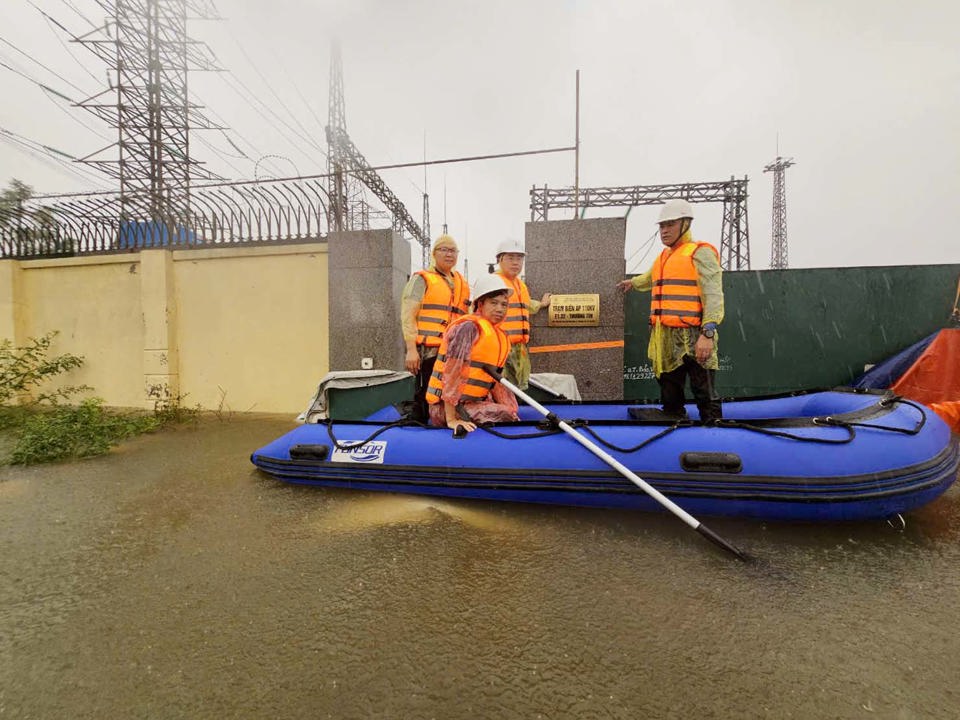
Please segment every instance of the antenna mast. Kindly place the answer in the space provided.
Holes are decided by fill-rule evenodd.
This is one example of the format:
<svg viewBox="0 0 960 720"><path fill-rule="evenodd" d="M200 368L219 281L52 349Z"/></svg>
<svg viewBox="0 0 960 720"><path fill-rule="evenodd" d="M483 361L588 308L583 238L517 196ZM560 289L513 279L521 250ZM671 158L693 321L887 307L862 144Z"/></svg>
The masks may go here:
<svg viewBox="0 0 960 720"><path fill-rule="evenodd" d="M795 164L792 158L784 158L778 155L775 161L765 167L764 172L774 172L774 178L772 221L772 240L770 269L786 269L788 265L785 176L785 170Z"/></svg>

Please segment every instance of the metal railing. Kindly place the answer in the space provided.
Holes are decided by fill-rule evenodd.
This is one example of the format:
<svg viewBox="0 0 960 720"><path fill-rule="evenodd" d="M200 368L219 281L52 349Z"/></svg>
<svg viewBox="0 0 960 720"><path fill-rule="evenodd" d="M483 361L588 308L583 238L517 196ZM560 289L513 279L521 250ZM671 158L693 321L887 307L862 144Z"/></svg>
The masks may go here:
<svg viewBox="0 0 960 720"><path fill-rule="evenodd" d="M224 183L194 187L186 204L165 203L159 213L146 195L122 197L115 193L85 193L34 197L13 207L0 208L0 258L32 258L134 250L146 247L201 247L270 242L288 242L325 237L330 229L329 202L322 178L276 181L265 180L252 183Z"/></svg>

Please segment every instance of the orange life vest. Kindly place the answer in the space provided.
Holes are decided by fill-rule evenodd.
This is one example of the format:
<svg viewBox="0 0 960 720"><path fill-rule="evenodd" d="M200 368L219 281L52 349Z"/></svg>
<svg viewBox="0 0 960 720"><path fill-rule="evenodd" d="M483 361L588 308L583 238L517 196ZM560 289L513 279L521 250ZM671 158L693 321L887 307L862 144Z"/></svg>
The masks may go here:
<svg viewBox="0 0 960 720"><path fill-rule="evenodd" d="M500 327L507 335L511 344L528 343L530 336L530 298L529 291L525 283L518 276L511 280L502 272L498 272L505 282L513 291L509 298L509 306L504 320L500 323Z"/></svg>
<svg viewBox="0 0 960 720"><path fill-rule="evenodd" d="M417 331L416 344L432 347L438 347L445 330L457 316L465 315L469 309L469 287L461 274L456 271L452 272L454 284L452 289L443 275L432 270L421 270L416 273L425 279L426 288L417 317Z"/></svg>
<svg viewBox="0 0 960 720"><path fill-rule="evenodd" d="M652 287L650 321L651 325L660 324L670 327L700 326L702 318L703 305L699 282L699 276L692 256L700 247L707 246L720 258L715 248L710 243L689 241L675 249L665 248L654 264L652 271Z"/></svg>
<svg viewBox="0 0 960 720"><path fill-rule="evenodd" d="M510 345L506 335L501 329L478 315L472 314L456 320L451 324L443 338L426 394L427 403L434 404L440 402L443 388L443 372L447 350L447 337L452 329L463 323L470 322L475 324L479 333L471 351L467 378L464 383L461 392L461 402L479 401L485 399L496 383L495 376L501 373L509 353Z"/></svg>

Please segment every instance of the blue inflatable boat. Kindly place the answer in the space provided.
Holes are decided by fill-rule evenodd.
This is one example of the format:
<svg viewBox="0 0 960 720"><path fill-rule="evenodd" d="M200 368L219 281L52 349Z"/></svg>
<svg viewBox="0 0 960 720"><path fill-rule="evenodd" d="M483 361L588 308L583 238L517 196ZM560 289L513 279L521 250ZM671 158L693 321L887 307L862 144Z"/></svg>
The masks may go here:
<svg viewBox="0 0 960 720"><path fill-rule="evenodd" d="M918 404L883 392L842 389L725 402L723 420L711 425L698 422L695 406L688 407L689 420L666 419L655 407L621 403L555 403L546 408L689 513L774 520L825 521L884 519L924 506L946 491L958 476L958 442L938 415ZM251 454L254 465L281 481L321 486L492 500L643 510L662 509L650 496L531 407L521 406L519 422L482 427L460 439L446 429L424 427L403 419L394 407L383 408L362 421L306 423Z"/></svg>

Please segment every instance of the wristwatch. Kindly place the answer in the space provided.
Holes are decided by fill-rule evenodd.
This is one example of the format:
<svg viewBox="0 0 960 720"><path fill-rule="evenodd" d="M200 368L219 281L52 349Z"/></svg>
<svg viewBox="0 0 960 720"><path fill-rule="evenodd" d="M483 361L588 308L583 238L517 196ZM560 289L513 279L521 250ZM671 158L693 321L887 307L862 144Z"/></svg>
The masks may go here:
<svg viewBox="0 0 960 720"><path fill-rule="evenodd" d="M701 334L705 337L712 340L715 336L716 331L715 327L710 326L706 326L701 329Z"/></svg>

